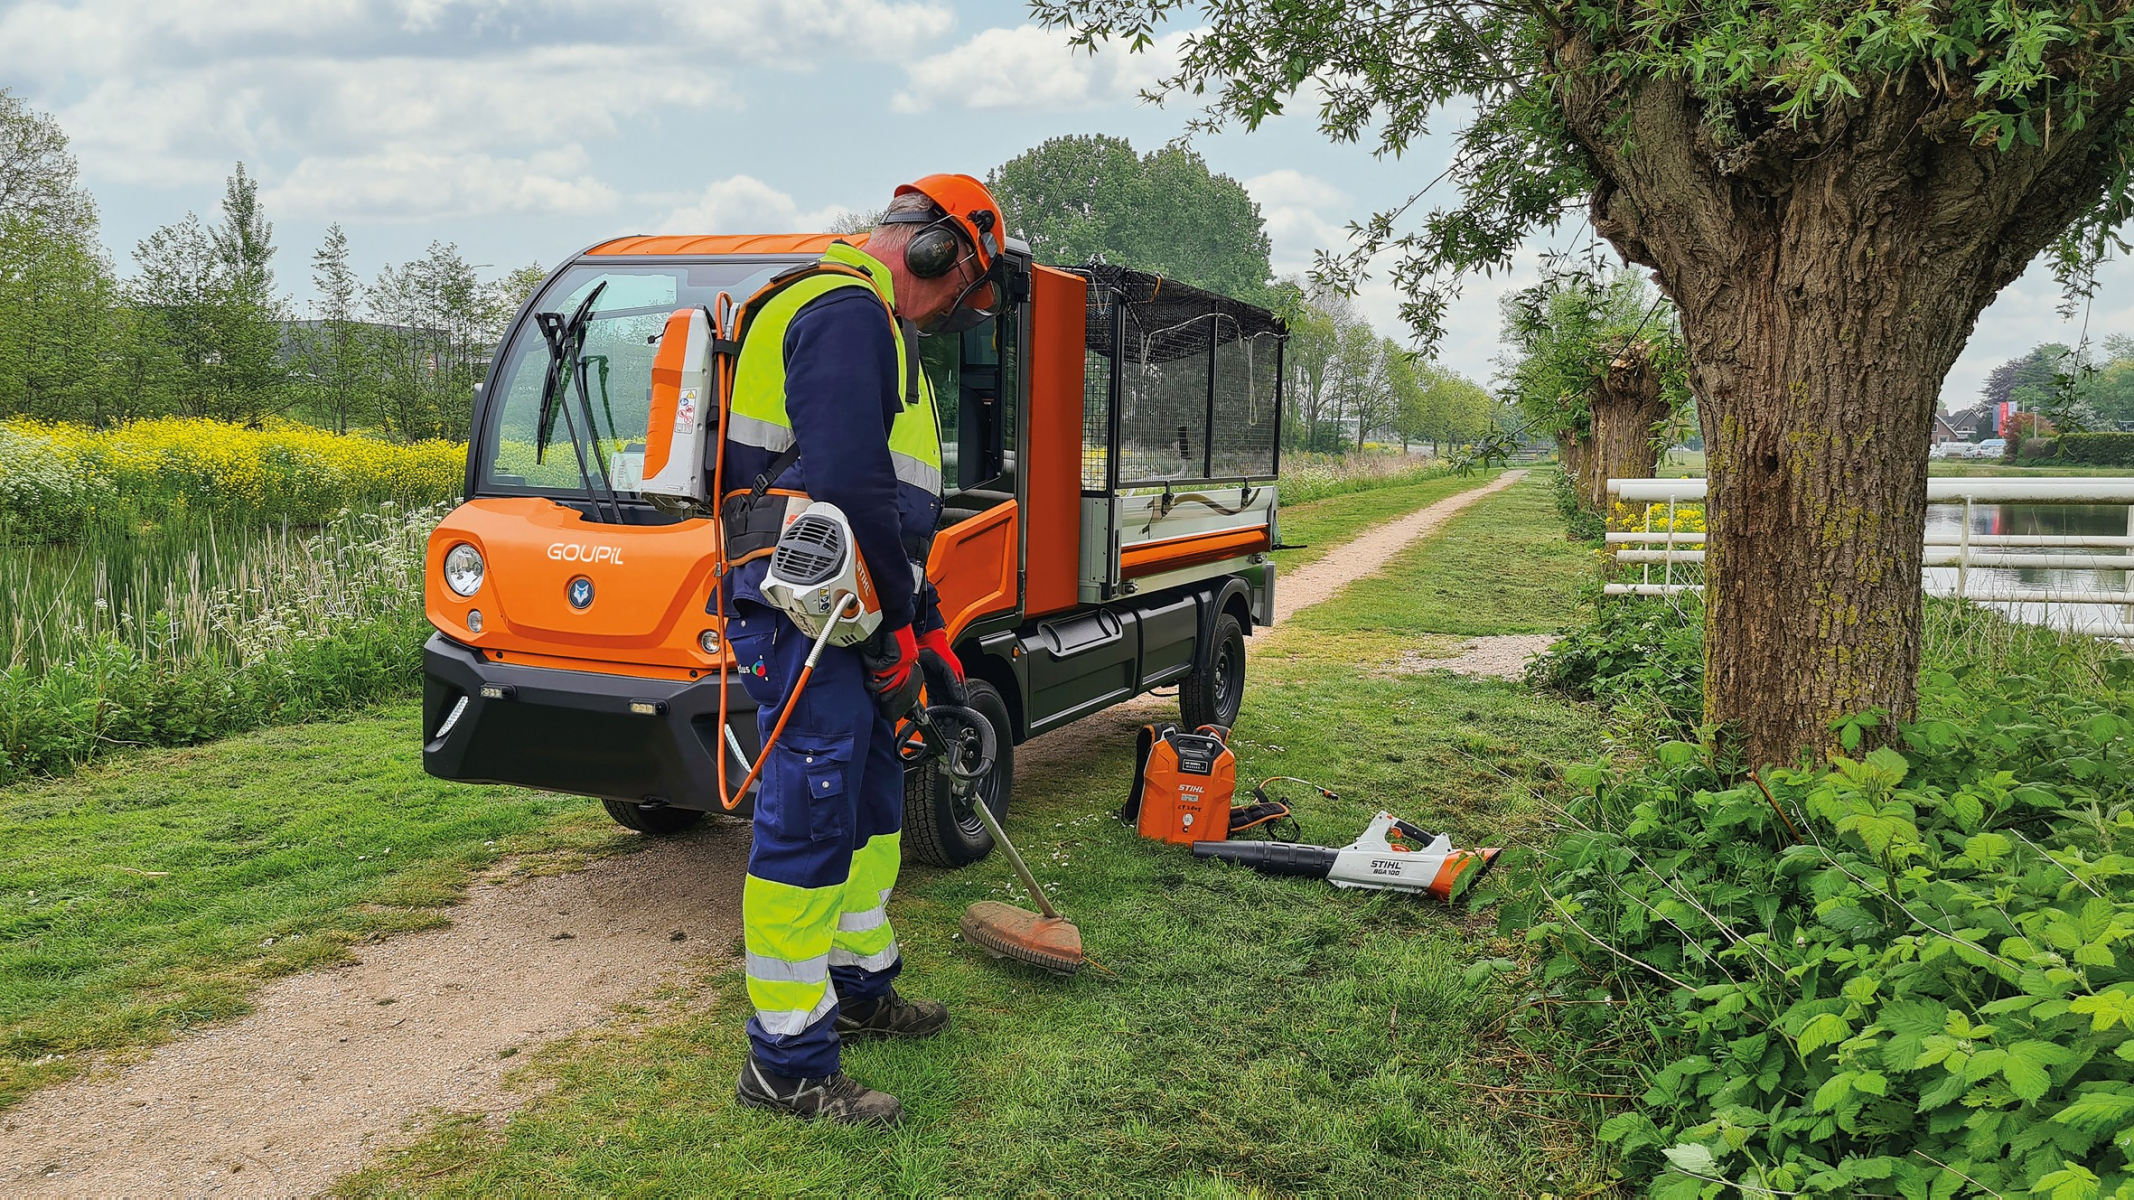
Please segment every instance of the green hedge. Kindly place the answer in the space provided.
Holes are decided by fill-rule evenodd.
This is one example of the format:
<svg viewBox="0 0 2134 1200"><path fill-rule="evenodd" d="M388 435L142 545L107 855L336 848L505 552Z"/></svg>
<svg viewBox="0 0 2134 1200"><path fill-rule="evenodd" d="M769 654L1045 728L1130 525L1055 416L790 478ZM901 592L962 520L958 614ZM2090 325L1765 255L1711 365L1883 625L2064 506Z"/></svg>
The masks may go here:
<svg viewBox="0 0 2134 1200"><path fill-rule="evenodd" d="M2134 467L2134 433L2081 433L2062 435L2059 440L2061 462L2073 464Z"/></svg>

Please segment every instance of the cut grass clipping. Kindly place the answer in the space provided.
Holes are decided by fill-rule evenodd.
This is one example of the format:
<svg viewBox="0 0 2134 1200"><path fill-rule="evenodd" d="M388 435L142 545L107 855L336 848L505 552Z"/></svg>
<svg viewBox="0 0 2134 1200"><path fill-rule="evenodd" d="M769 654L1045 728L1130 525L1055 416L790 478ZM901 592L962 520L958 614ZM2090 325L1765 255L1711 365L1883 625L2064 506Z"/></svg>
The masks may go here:
<svg viewBox="0 0 2134 1200"><path fill-rule="evenodd" d="M931 1043L849 1048L847 1069L906 1101L907 1122L894 1133L802 1124L736 1108L729 1099L744 1052L747 1005L738 969L715 970L642 1028L597 1030L533 1056L522 1080L554 1087L498 1133L473 1120L447 1119L412 1148L343 1183L346 1192L858 1193L1235 1192L1468 1195L1595 1191L1608 1176L1589 1134L1603 1113L1585 1092L1611 1092L1549 1038L1542 1009L1517 1002L1531 988L1516 942L1473 911L1490 904L1494 875L1463 905L1265 877L1142 841L1111 817L1127 787L1131 745L1113 731L1018 777L1014 832L1039 873L1117 980L1089 971L1065 981L993 959L953 937L959 912L978 898L1020 899L997 862L949 873L910 869L894 909L910 993L948 1001L955 1024ZM1294 773L1329 784L1343 799L1297 798L1306 841L1348 842L1380 806L1469 843L1531 841L1555 761L1590 757L1600 742L1592 715L1507 682L1399 672L1399 656L1418 635L1519 632L1568 620L1585 561L1575 550L1514 574L1505 565L1561 534L1544 480L1532 479L1462 515L1434 539L1399 556L1385 579L1339 597L1271 636L1285 654L1259 658L1236 739L1242 778ZM1308 651L1329 629L1371 628L1329 659Z"/></svg>

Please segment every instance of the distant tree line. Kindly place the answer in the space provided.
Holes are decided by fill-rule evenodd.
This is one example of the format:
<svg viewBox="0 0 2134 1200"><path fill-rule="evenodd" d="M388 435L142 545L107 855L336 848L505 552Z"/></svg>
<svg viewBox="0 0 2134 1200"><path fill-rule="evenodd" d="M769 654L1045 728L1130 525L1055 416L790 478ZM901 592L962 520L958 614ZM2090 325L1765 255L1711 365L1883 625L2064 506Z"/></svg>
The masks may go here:
<svg viewBox="0 0 2134 1200"><path fill-rule="evenodd" d="M2043 342L2021 355L2001 362L1988 373L1976 404L1957 415L1974 417L1977 438L1995 436L1994 414L2001 403L2015 402L2019 412L2041 418L2052 430L2063 433L2134 431L2134 335L2115 334L2105 337L2096 348Z"/></svg>
<svg viewBox="0 0 2134 1200"><path fill-rule="evenodd" d="M1061 264L1103 263L1152 272L1281 312L1291 333L1285 352L1285 445L1340 453L1368 443L1435 446L1473 441L1491 429L1497 404L1484 389L1454 372L1415 357L1371 327L1348 297L1298 280L1274 280L1270 262L1271 246L1258 205L1239 181L1212 172L1197 151L1174 145L1141 155L1122 137L1076 134L1051 139L997 167L987 176L1009 229L1028 241L1038 262Z"/></svg>
<svg viewBox="0 0 2134 1200"><path fill-rule="evenodd" d="M303 313L276 285L274 232L259 199L257 181L238 163L212 224L191 212L136 244L130 276L121 276L99 242L97 213L57 123L0 88L0 414L102 426L155 415L202 416L254 425L278 414L345 431L359 427L396 438L464 437L475 388L504 324L544 274L536 264L485 283L454 245L435 242L421 259L384 269L367 283L353 271L347 237L336 223L311 261L318 299Z"/></svg>

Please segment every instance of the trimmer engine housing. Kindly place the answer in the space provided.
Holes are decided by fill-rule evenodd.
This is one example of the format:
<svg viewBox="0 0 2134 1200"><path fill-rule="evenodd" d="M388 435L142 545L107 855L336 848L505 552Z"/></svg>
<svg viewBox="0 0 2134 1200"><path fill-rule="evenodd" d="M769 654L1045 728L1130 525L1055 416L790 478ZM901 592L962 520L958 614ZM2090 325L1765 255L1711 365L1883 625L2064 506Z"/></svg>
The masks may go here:
<svg viewBox="0 0 2134 1200"><path fill-rule="evenodd" d="M855 543L849 520L836 505L814 501L787 525L773 551L761 590L765 598L787 615L804 634L813 639L857 598L860 613L844 620L830 637L831 645L848 646L864 643L882 623L879 599Z"/></svg>

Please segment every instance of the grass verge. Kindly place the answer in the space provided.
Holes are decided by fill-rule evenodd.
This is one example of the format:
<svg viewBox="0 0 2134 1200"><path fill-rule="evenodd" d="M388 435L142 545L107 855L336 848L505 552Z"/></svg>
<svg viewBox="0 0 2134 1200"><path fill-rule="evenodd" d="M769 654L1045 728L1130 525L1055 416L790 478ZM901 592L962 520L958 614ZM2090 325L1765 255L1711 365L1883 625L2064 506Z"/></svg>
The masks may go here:
<svg viewBox="0 0 2134 1200"><path fill-rule="evenodd" d="M1502 472L1488 471L1466 476L1446 474L1418 482L1398 484L1357 491L1292 506L1285 504L1279 516L1282 541L1301 548L1279 552L1276 561L1282 571L1293 571L1318 560L1372 526L1404 516L1433 503L1487 484Z"/></svg>
<svg viewBox="0 0 2134 1200"><path fill-rule="evenodd" d="M956 1023L930 1044L851 1047L847 1069L907 1101L907 1123L893 1134L797 1124L736 1109L729 1098L744 1051L746 1003L737 969L712 970L649 1024L594 1031L535 1054L520 1081L546 1092L500 1131L457 1116L341 1186L348 1193L717 1193L970 1194L1326 1192L1467 1195L1595 1192L1607 1175L1591 1144L1594 1088L1510 987L1521 951L1487 921L1488 887L1462 906L1255 875L1142 842L1110 816L1128 786L1131 749L1121 740L1031 767L1018 778L1015 821L1020 847L1114 978L1090 971L1065 981L989 960L953 936L958 915L972 900L1015 896L998 861L955 873L908 871L894 909L911 992L948 1000ZM1584 562L1573 554L1508 579L1504 565L1534 538L1561 537L1544 482L1536 478L1482 504L1394 562L1384 580L1355 588L1268 637L1236 735L1243 778L1295 773L1332 785L1343 799L1298 803L1305 840L1346 843L1380 806L1472 842L1514 844L1541 835L1541 809L1558 761L1592 755L1600 736L1591 713L1506 682L1400 672L1399 653L1429 633L1512 632L1568 619ZM1410 595L1423 597L1398 629L1380 609ZM1321 655L1327 629L1371 630Z"/></svg>
<svg viewBox="0 0 2134 1200"><path fill-rule="evenodd" d="M343 961L350 942L438 924L472 877L505 854L591 854L638 846L581 798L446 784L421 772L417 706L403 703L341 721L281 727L177 751L132 750L75 778L18 784L0 795L0 820L9 830L9 853L0 859L0 1110L38 1087L72 1076L100 1054L147 1048L191 1027L241 1015L254 988L278 975ZM1447 478L1348 494L1296 508L1318 555L1367 526L1481 482ZM260 692L232 696L257 709Z"/></svg>
<svg viewBox="0 0 2134 1200"><path fill-rule="evenodd" d="M257 985L276 976L347 960L351 942L442 923L439 907L456 901L473 875L508 854L574 855L615 851L638 844L581 799L448 784L421 772L417 706L406 705L340 722L280 728L186 750L142 752L66 779L11 788L0 796L0 825L7 829L7 853L0 857L0 1109L40 1086L75 1074L101 1053L153 1045L192 1026L240 1015Z"/></svg>

